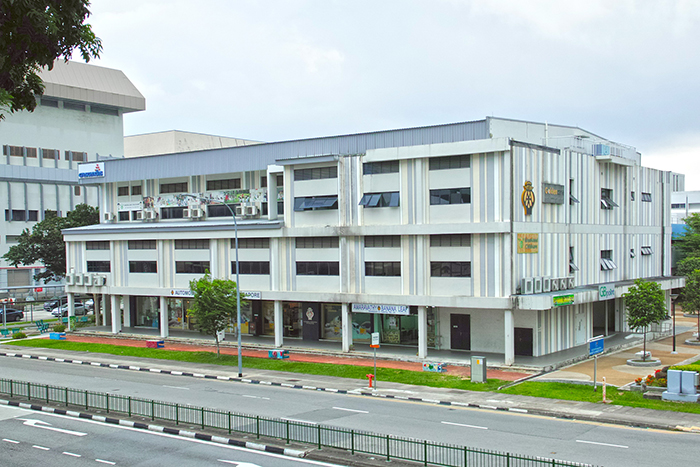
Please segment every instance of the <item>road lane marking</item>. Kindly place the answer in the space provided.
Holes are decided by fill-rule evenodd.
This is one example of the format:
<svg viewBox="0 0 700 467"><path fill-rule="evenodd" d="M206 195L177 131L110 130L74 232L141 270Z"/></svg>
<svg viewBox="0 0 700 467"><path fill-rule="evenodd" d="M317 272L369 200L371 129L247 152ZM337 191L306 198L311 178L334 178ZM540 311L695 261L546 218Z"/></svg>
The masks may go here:
<svg viewBox="0 0 700 467"><path fill-rule="evenodd" d="M230 464L233 464L239 467L261 467L257 464L248 463L244 462L240 462L232 461L228 460L218 459L219 462Z"/></svg>
<svg viewBox="0 0 700 467"><path fill-rule="evenodd" d="M38 449L48 451L50 450L50 448L36 445L34 445L31 447Z"/></svg>
<svg viewBox="0 0 700 467"><path fill-rule="evenodd" d="M31 419L18 419L20 420L24 420L24 425L31 426L52 431L60 432L61 433L68 434L76 436L86 436L87 433L80 432L51 427L50 423L39 420Z"/></svg>
<svg viewBox="0 0 700 467"><path fill-rule="evenodd" d="M12 440L8 439L3 439L3 441L8 442L14 444L19 444L19 441Z"/></svg>
<svg viewBox="0 0 700 467"><path fill-rule="evenodd" d="M190 390L190 388L185 387L181 387L173 386L163 385L162 387L175 389Z"/></svg>
<svg viewBox="0 0 700 467"><path fill-rule="evenodd" d="M266 397L250 395L242 395L242 397L248 398L259 399L266 400L270 400L270 398Z"/></svg>
<svg viewBox="0 0 700 467"><path fill-rule="evenodd" d="M99 459L95 459L96 462L102 463L110 465L116 465L116 463L115 462Z"/></svg>
<svg viewBox="0 0 700 467"><path fill-rule="evenodd" d="M441 423L443 424L457 426L472 428L486 430L488 430L488 427L479 426L464 424L442 421Z"/></svg>
<svg viewBox="0 0 700 467"><path fill-rule="evenodd" d="M622 448L626 449L630 446L612 444L597 442L580 440L576 440L576 442L581 443L598 445L611 447Z"/></svg>
<svg viewBox="0 0 700 467"><path fill-rule="evenodd" d="M74 453L67 452L63 452L62 454L70 456L80 458L78 457L82 457L81 455Z"/></svg>
<svg viewBox="0 0 700 467"><path fill-rule="evenodd" d="M369 413L368 411L351 409L347 408L337 407L331 407L334 409L338 410L351 412L368 414Z"/></svg>
<svg viewBox="0 0 700 467"><path fill-rule="evenodd" d="M315 422L307 421L296 419L286 418L282 417L281 419L283 420L300 423L315 425L317 425L317 423Z"/></svg>

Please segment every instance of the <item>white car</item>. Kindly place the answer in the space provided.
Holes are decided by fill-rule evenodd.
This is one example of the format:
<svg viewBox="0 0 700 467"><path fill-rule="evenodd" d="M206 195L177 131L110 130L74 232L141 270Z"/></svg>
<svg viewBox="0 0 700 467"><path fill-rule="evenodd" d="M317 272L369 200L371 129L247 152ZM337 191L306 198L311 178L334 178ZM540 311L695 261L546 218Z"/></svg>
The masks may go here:
<svg viewBox="0 0 700 467"><path fill-rule="evenodd" d="M52 315L56 317L68 317L68 304L65 304L60 307L54 308L51 312ZM86 315L88 311L85 306L81 303L76 303L74 306L74 312L76 316Z"/></svg>

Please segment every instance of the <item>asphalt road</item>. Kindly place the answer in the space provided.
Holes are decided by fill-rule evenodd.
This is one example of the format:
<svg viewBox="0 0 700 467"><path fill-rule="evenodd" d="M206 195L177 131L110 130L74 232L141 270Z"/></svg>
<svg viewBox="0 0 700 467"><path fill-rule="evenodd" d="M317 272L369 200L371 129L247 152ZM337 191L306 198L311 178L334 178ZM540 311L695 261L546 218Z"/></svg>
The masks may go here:
<svg viewBox="0 0 700 467"><path fill-rule="evenodd" d="M330 464L298 459L197 440L68 417L47 414L10 407L0 407L0 462L4 465L17 467L47 465L54 467L107 466L142 466L157 467L213 465L247 467L292 467L321 466L338 467Z"/></svg>
<svg viewBox="0 0 700 467"><path fill-rule="evenodd" d="M528 455L547 457L607 466L630 466L684 465L695 460L699 435L622 427L589 422L563 420L526 414L453 407L446 407L429 404L293 389L120 370L14 358L0 358L3 377L21 380L87 389L241 412L364 430Z"/></svg>

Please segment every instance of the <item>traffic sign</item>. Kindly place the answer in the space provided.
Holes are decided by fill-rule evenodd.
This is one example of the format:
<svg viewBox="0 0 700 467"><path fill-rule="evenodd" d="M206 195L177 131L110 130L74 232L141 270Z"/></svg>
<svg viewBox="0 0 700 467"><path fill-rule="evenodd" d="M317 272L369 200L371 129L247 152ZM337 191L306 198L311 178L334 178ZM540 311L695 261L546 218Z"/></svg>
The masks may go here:
<svg viewBox="0 0 700 467"><path fill-rule="evenodd" d="M593 356L602 353L604 350L604 336L597 336L589 340L589 356Z"/></svg>
<svg viewBox="0 0 700 467"><path fill-rule="evenodd" d="M380 346L380 336L378 332L373 332L375 333L371 333L371 343L370 347L373 348L379 348Z"/></svg>

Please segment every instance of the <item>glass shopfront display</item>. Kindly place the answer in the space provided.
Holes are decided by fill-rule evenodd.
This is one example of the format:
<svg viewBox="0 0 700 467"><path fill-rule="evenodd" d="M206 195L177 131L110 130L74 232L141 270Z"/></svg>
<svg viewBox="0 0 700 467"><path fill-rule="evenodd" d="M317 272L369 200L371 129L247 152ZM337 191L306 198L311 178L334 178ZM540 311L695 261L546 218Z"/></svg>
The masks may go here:
<svg viewBox="0 0 700 467"><path fill-rule="evenodd" d="M274 335L274 301L261 301L261 324L262 328L259 332L259 334L266 335Z"/></svg>
<svg viewBox="0 0 700 467"><path fill-rule="evenodd" d="M342 304L322 304L322 315L323 319L322 326L322 339L338 340L342 340Z"/></svg>
<svg viewBox="0 0 700 467"><path fill-rule="evenodd" d="M284 328L283 333L283 337L302 337L302 328L303 324L302 313L302 303L298 302L283 302L283 324Z"/></svg>
<svg viewBox="0 0 700 467"><path fill-rule="evenodd" d="M132 316L132 321L136 327L140 327L159 328L160 316L159 297L134 296L132 304L135 316Z"/></svg>
<svg viewBox="0 0 700 467"><path fill-rule="evenodd" d="M188 315L187 310L193 306L193 299L185 299L179 298L173 299L171 298L166 300L168 309L169 325L169 329L176 330L196 330L195 325L195 317Z"/></svg>
<svg viewBox="0 0 700 467"><path fill-rule="evenodd" d="M380 337L382 343L391 344L418 345L418 320L417 311L409 315L378 315L381 319Z"/></svg>
<svg viewBox="0 0 700 467"><path fill-rule="evenodd" d="M352 313L352 327L353 341L371 341L371 333L374 332L374 323L373 314L367 313Z"/></svg>

